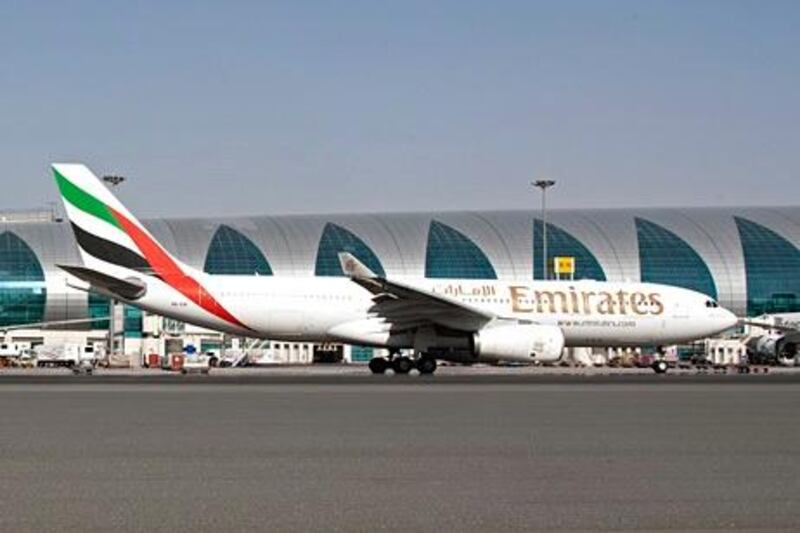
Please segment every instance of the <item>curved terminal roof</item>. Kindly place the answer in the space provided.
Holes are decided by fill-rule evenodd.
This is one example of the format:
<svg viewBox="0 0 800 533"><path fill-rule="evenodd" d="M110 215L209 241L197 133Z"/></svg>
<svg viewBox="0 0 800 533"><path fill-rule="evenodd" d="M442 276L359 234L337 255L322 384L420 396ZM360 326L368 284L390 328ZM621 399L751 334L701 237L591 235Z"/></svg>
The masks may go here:
<svg viewBox="0 0 800 533"><path fill-rule="evenodd" d="M394 277L455 276L491 279L541 279L542 224L539 211L510 211L262 216L223 218L163 219L144 221L155 237L174 254L192 266L214 273L244 273L253 271L263 275L290 276L342 275L335 258L338 250L350 250L375 270ZM740 314L800 310L800 207L747 207L732 208L553 210L548 213L548 255L569 255L576 258L577 278L617 280L648 280L679 285L716 295L721 304ZM58 263L76 264L80 261L68 223L35 223L3 224L31 249L45 273L47 302L45 320L87 314L86 295L66 288ZM14 281L0 270L0 283ZM0 249L0 266L5 252Z"/></svg>

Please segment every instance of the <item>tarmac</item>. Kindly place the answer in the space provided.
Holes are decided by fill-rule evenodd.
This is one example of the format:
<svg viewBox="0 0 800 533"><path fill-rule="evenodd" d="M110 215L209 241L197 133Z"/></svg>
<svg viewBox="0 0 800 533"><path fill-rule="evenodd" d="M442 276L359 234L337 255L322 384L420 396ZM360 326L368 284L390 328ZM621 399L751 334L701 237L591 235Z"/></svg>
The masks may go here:
<svg viewBox="0 0 800 533"><path fill-rule="evenodd" d="M164 373L98 371L94 376L73 376L65 371L0 372L0 531L265 531L326 531L735 530L800 530L800 372L774 372L767 375L715 375L588 372L535 372L524 369L444 369L436 376L371 376L351 370L220 371L208 376L182 376Z"/></svg>

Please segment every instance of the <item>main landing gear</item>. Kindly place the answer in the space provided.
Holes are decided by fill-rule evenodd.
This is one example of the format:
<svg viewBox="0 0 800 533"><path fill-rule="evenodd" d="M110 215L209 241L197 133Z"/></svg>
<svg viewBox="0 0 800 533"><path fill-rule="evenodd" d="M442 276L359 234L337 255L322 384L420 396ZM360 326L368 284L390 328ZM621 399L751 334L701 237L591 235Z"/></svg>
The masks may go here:
<svg viewBox="0 0 800 533"><path fill-rule="evenodd" d="M437 367L437 360L429 355L423 354L415 359L392 352L388 358L380 357L376 357L370 360L369 365L370 371L374 374L384 374L388 369L392 369L395 374L402 375L409 374L414 368L422 375L433 374Z"/></svg>

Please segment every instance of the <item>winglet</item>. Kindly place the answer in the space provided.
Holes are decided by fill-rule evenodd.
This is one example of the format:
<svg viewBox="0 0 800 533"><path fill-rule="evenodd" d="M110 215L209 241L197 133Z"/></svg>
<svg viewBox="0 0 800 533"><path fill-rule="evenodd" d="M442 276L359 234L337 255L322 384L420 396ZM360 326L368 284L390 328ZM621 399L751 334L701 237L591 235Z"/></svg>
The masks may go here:
<svg viewBox="0 0 800 533"><path fill-rule="evenodd" d="M351 278L378 278L376 274L349 252L339 252L338 255L341 267L345 275Z"/></svg>

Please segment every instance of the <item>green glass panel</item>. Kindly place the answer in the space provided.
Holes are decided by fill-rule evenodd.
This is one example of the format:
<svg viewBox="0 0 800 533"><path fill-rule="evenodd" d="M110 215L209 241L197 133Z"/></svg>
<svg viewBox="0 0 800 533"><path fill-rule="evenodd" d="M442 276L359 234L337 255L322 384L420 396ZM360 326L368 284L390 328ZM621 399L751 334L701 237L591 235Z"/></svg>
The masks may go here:
<svg viewBox="0 0 800 533"><path fill-rule="evenodd" d="M351 360L354 362L368 362L373 358L374 354L374 350L372 347L358 346L351 346Z"/></svg>
<svg viewBox="0 0 800 533"><path fill-rule="evenodd" d="M315 271L316 276L344 276L338 256L339 252L349 252L376 274L385 278L385 272L380 261L373 251L357 236L345 228L329 222L324 229L319 243L316 260Z"/></svg>
<svg viewBox="0 0 800 533"><path fill-rule="evenodd" d="M210 274L227 275L272 275L272 269L263 254L254 243L240 232L227 225L221 225L214 234L207 253L204 267L204 271Z"/></svg>
<svg viewBox="0 0 800 533"><path fill-rule="evenodd" d="M110 313L110 299L104 296L91 292L90 291L88 298L88 307L89 317L93 318L104 317L109 317ZM109 319L97 320L92 321L90 327L93 329L109 329Z"/></svg>
<svg viewBox="0 0 800 533"><path fill-rule="evenodd" d="M425 275L429 278L460 279L498 279L495 271L487 257L475 243L462 233L449 226L435 220L430 223L427 245Z"/></svg>
<svg viewBox="0 0 800 533"><path fill-rule="evenodd" d="M43 270L40 263L31 248L13 232L5 232L0 235L0 325L7 326L41 322L44 317L46 301L46 288Z"/></svg>
<svg viewBox="0 0 800 533"><path fill-rule="evenodd" d="M201 353L205 353L209 351L219 351L222 347L222 343L219 341L205 340L201 340L200 349Z"/></svg>
<svg viewBox="0 0 800 533"><path fill-rule="evenodd" d="M549 277L552 277L552 259L559 256L574 257L575 261L575 270L574 279L590 279L600 281L606 281L606 276L598 261L590 251L579 241L569 233L548 222L547 227L547 248ZM533 273L534 279L543 279L542 272L543 236L543 222L539 219L534 219L533 230Z"/></svg>
<svg viewBox="0 0 800 533"><path fill-rule="evenodd" d="M797 247L774 231L762 225L740 217L734 217L740 237L744 257L747 288L747 312L750 317L768 313L800 312L800 252Z"/></svg>
<svg viewBox="0 0 800 533"><path fill-rule="evenodd" d="M142 338L143 322L143 311L136 307L128 305L124 305L123 310L123 330L125 338Z"/></svg>
<svg viewBox="0 0 800 533"><path fill-rule="evenodd" d="M641 276L641 281L677 286L697 291L714 298L718 297L715 283L708 267L701 257L689 244L672 232L652 222L639 218L635 218L638 241Z"/></svg>

